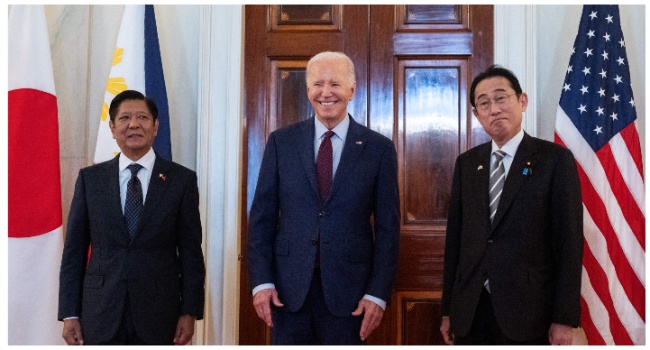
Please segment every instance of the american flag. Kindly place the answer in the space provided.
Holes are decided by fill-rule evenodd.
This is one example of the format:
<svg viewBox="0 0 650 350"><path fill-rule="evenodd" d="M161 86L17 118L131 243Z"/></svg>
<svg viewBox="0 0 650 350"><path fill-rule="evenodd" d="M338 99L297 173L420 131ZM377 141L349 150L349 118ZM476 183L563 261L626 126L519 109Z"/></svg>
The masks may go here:
<svg viewBox="0 0 650 350"><path fill-rule="evenodd" d="M576 157L581 182L584 212L584 250L581 294L582 314L581 322L589 344L615 344L620 345L645 344L645 196L642 157L636 123L637 118L618 6L614 5L586 5L583 9L579 28L565 78L556 118L555 142L567 146Z"/></svg>

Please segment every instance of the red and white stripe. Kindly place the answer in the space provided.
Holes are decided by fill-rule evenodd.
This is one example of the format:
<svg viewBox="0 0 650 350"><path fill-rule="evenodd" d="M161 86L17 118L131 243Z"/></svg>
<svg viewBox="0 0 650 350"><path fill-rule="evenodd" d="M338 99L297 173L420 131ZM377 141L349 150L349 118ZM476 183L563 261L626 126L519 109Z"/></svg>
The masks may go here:
<svg viewBox="0 0 650 350"><path fill-rule="evenodd" d="M564 145L572 151L576 159L581 183L584 212L584 234L585 240L583 262L582 291L582 324L590 345L618 345L645 344L645 193L641 150L636 123L632 123L611 139L609 143L595 153L562 109L558 107L555 132L555 142Z"/></svg>

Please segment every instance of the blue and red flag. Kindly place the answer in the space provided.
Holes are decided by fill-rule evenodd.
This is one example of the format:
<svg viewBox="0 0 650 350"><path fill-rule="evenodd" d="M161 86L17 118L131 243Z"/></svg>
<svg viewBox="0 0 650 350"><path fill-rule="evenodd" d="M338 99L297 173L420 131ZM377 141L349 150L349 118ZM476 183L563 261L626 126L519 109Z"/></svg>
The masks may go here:
<svg viewBox="0 0 650 350"><path fill-rule="evenodd" d="M570 148L576 158L581 182L584 213L584 248L581 298L582 306L582 326L590 345L618 345L645 344L645 193L642 156L636 122L637 116L619 10L617 5L585 5L563 86L556 119L555 141Z"/></svg>
<svg viewBox="0 0 650 350"><path fill-rule="evenodd" d="M158 133L155 139L153 147L159 156L168 160L172 158L168 101L161 57L154 9L154 5L126 5L124 11L105 94L98 133L94 159L94 164L114 158L120 150L111 133L109 125L109 109L110 103L115 96L125 90L136 90L153 99L158 107L159 119Z"/></svg>

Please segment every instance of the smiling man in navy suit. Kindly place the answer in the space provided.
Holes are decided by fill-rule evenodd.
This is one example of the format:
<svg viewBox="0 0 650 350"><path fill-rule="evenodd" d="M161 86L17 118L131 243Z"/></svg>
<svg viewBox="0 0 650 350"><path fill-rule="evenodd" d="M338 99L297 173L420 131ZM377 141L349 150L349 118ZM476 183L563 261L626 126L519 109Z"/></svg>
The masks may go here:
<svg viewBox="0 0 650 350"><path fill-rule="evenodd" d="M68 345L96 345L185 344L192 339L195 320L203 317L205 266L201 247L202 233L198 204L199 200L196 175L193 171L156 155L152 147L158 128L158 112L154 101L134 90L127 90L114 97L109 110L111 132L122 152L114 159L82 169L79 173L70 210L60 274L59 307L58 318L64 321L63 336Z"/></svg>
<svg viewBox="0 0 650 350"><path fill-rule="evenodd" d="M441 333L448 344L467 345L471 344L568 345L572 343L572 330L580 323L580 292L583 245L581 192L576 163L571 151L556 144L529 136L520 126L529 100L514 74L505 68L492 66L475 78L471 86L470 99L476 117L492 140L460 155L456 161L448 217L445 254Z"/></svg>
<svg viewBox="0 0 650 350"><path fill-rule="evenodd" d="M315 111L315 117L278 130L270 134L265 150L249 220L249 255L250 283L254 297L253 303L259 317L271 327L271 344L362 344L381 321L386 303L390 298L397 266L399 247L399 198L396 150L391 140L355 122L347 112L348 102L352 100L356 86L353 63L345 54L334 52L321 52L307 63L306 78L308 97Z"/></svg>

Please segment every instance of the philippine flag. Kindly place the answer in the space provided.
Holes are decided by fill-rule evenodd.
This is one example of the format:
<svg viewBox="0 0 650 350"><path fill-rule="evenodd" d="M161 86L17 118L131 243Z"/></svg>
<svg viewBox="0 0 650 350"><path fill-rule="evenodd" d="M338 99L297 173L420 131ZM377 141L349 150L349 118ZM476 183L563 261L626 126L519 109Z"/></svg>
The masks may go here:
<svg viewBox="0 0 650 350"><path fill-rule="evenodd" d="M42 5L27 6L11 5L8 22L8 94L8 304L8 345L57 345L65 344L61 335L63 324L57 320L58 290L58 279L63 243L57 103L54 84L49 40L44 9Z"/></svg>
<svg viewBox="0 0 650 350"><path fill-rule="evenodd" d="M125 90L137 90L155 101L159 111L159 122L158 133L155 139L153 147L158 155L170 161L172 157L170 135L168 102L162 64L154 9L154 5L126 5L124 11L116 46L112 61L112 66L106 88L101 114L94 159L94 164L112 159L121 151L112 136L109 125L109 107L112 100L116 95Z"/></svg>

